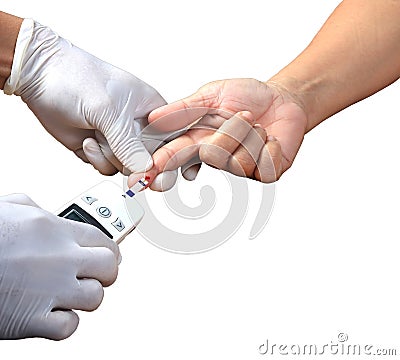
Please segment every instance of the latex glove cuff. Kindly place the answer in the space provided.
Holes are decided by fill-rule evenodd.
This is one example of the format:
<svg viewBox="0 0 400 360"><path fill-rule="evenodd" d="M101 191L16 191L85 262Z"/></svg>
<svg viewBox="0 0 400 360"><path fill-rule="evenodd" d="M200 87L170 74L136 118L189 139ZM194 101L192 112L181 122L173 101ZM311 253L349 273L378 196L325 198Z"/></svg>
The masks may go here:
<svg viewBox="0 0 400 360"><path fill-rule="evenodd" d="M12 66L11 73L4 86L4 93L8 95L12 95L16 91L20 78L23 62L27 48L32 38L34 27L34 20L30 19L24 19L21 25L19 33L17 38Z"/></svg>

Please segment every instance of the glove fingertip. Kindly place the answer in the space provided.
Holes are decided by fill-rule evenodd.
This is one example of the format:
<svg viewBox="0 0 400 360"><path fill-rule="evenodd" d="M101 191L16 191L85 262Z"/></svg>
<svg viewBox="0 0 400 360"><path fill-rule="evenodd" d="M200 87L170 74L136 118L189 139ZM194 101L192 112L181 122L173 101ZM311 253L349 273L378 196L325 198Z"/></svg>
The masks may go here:
<svg viewBox="0 0 400 360"><path fill-rule="evenodd" d="M130 172L135 173L144 173L150 170L153 166L153 160L149 153L145 152L137 154L136 153L134 159L128 162L127 163L124 167L125 168L129 169Z"/></svg>

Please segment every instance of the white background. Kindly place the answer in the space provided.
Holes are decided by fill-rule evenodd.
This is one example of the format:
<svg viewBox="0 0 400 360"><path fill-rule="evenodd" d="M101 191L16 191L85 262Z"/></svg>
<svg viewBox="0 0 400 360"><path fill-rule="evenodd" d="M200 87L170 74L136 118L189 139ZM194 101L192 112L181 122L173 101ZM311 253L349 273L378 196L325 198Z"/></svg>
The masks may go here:
<svg viewBox="0 0 400 360"><path fill-rule="evenodd" d="M80 313L81 323L75 334L63 342L34 339L0 342L0 355L16 358L64 359L89 357L95 359L260 359L257 348L268 338L272 343L329 344L341 331L349 334L349 342L395 348L400 320L398 283L399 263L399 191L400 173L398 169L399 98L399 85L395 84L378 94L336 115L307 135L293 167L278 181L275 208L263 233L253 241L246 239L253 220L248 216L241 228L226 244L210 252L185 256L162 251L149 243L136 232L121 244L123 260L117 282L105 291L105 298L99 309L92 313ZM168 102L190 94L207 82L221 78L249 77L266 80L296 56L309 42L339 1L335 0L223 1L182 2L178 1L109 1L0 1L0 9L24 17L31 17L48 26L83 49L138 76L158 89ZM1 163L0 193L25 192L46 209L53 210L104 178L49 136L19 98L0 95ZM259 184L248 181L249 191L260 192ZM223 202L231 196L227 189L218 193ZM216 170L203 169L203 179L213 175ZM253 196L249 204L250 210L259 206ZM194 183L190 193L196 194L199 186ZM179 222L171 224L179 232Z"/></svg>

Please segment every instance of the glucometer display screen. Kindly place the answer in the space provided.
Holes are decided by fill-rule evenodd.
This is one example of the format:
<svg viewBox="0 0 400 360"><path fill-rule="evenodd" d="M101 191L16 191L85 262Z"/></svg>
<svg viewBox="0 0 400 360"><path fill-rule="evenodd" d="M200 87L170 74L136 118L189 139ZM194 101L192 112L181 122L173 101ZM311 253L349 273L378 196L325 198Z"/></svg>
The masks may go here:
<svg viewBox="0 0 400 360"><path fill-rule="evenodd" d="M95 226L108 236L111 240L113 237L96 219L76 204L72 204L58 215L58 216L74 221L91 224L91 225Z"/></svg>
<svg viewBox="0 0 400 360"><path fill-rule="evenodd" d="M71 210L69 213L64 216L65 218L76 221L81 222L87 223L86 222L83 217L81 217L79 213L75 210Z"/></svg>

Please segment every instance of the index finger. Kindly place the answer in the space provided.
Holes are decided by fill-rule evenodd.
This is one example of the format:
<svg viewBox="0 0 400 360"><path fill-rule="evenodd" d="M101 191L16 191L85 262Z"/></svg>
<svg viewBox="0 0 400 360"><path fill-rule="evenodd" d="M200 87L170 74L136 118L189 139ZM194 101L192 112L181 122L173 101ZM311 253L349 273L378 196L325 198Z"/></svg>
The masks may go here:
<svg viewBox="0 0 400 360"><path fill-rule="evenodd" d="M128 186L133 186L141 177L149 177L149 183L152 184L158 174L168 171L174 170L186 164L190 160L198 154L198 151L201 141L206 140L214 131L207 128L204 129L197 129L191 130L173 140L156 150L152 156L153 160L153 167L145 173L132 173L129 177L128 182Z"/></svg>
<svg viewBox="0 0 400 360"><path fill-rule="evenodd" d="M191 99L194 96L166 105L152 111L149 115L148 120L151 125L158 130L167 132L181 129L192 124L210 111L209 107L204 106L201 100L195 98Z"/></svg>

